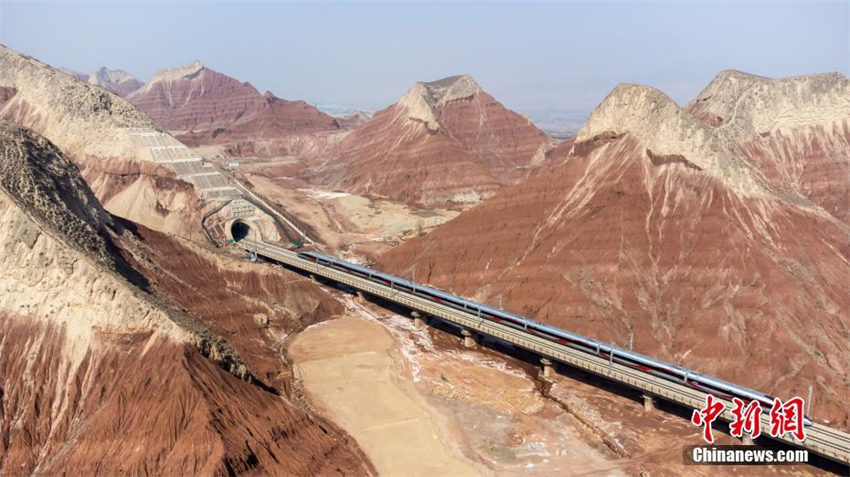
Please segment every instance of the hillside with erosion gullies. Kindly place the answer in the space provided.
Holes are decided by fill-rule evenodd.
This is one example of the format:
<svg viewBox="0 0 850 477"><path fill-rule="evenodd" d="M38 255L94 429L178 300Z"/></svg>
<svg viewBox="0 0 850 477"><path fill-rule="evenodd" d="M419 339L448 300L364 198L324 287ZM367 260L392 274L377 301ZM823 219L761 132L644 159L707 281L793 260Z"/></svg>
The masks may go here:
<svg viewBox="0 0 850 477"><path fill-rule="evenodd" d="M258 272L248 284L237 267L230 276L243 288L238 297L218 302L216 313L205 312L187 289L204 294L203 283L193 283L191 274L182 276L184 287L172 286L174 267L190 259L205 279L225 280L229 267L201 254L188 243L113 217L102 208L69 159L47 140L17 125L0 121L0 216L4 225L0 233L0 397L0 471L3 475L68 473L81 475L102 474L214 475L240 473L287 475L369 474L371 467L354 444L331 424L309 413L286 393L277 393L268 374L279 376L286 365L258 330L294 330L333 311L323 293L304 284L278 284ZM219 335L228 325L225 317L245 310L257 294L265 296L273 285L282 305L267 309L263 323L243 332L231 345ZM292 290L300 288L302 298L295 301Z"/></svg>
<svg viewBox="0 0 850 477"><path fill-rule="evenodd" d="M846 187L846 129L847 80L837 75L770 80L726 72L684 110L661 92L645 86L620 85L602 102L582 128L564 163L543 169L529 180L504 190L426 236L410 240L382 256L377 266L407 278L415 271L417 279L487 303L503 303L508 310L599 339L640 352L779 396L806 396L812 386L814 419L845 429L849 429L850 359L845 347L850 336L850 229L845 221L847 211L838 201ZM797 167L788 160L797 150L806 152ZM783 155L759 155L761 151L787 148Z"/></svg>
<svg viewBox="0 0 850 477"><path fill-rule="evenodd" d="M823 74L776 79L765 78L730 70L722 73L686 107L688 111L730 138L739 145L748 161L760 169L769 182L781 190L805 196L844 223L850 224L850 80L838 73Z"/></svg>
<svg viewBox="0 0 850 477"><path fill-rule="evenodd" d="M418 206L448 206L465 207L493 194L504 186L518 182L544 163L549 138L526 118L506 108L486 92L468 75L445 78L437 81L416 83L398 102L379 112L326 151L324 161L317 162L303 175L314 183L336 187L352 193L388 198Z"/></svg>
<svg viewBox="0 0 850 477"><path fill-rule="evenodd" d="M111 213L155 229L202 240L198 225L204 204L193 185L177 177L173 168L157 159L152 148L143 141L149 136L157 136L177 150L188 152L181 144L163 132L146 116L126 101L103 88L76 79L37 60L0 45L0 119L11 121L32 129L59 147L80 169L83 176L105 209Z"/></svg>
<svg viewBox="0 0 850 477"><path fill-rule="evenodd" d="M191 146L222 145L230 154L244 156L311 155L325 143L322 137L312 137L314 133L337 131L342 127L337 120L303 101L291 101L279 98L270 92L262 94L249 83L240 81L211 69L197 61L181 67L160 70L146 85L128 96L128 100L153 119L159 126L172 132L178 139Z"/></svg>
<svg viewBox="0 0 850 477"><path fill-rule="evenodd" d="M468 74L415 84L398 102L372 115L329 116L303 101L288 101L198 63L160 71L146 84L124 71L102 68L92 75L58 69L0 45L0 309L0 475L433 475L704 474L705 467L684 465L677 442L701 443L701 429L688 421L688 412L658 399L658 413L644 407L640 392L564 365L553 376L536 355L490 337L472 336L329 281L244 251L244 238L341 257L784 398L811 395L813 420L850 430L850 287L850 123L850 83L839 74L772 79L726 70L684 108L653 87L620 84L603 100L574 138L554 139L492 97ZM825 469L798 464L779 470L805 476ZM717 431L719 445L739 442Z"/></svg>

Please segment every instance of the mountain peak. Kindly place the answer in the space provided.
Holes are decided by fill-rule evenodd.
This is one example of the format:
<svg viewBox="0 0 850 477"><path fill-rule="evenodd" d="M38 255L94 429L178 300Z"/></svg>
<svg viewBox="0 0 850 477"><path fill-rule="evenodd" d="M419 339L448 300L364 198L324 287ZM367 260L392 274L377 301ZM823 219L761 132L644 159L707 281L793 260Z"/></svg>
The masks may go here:
<svg viewBox="0 0 850 477"><path fill-rule="evenodd" d="M181 66L161 69L152 77L148 83L134 91L131 97L136 97L144 94L152 90L155 85L162 83L172 83L184 79L191 79L207 68L198 60L196 60L189 64Z"/></svg>
<svg viewBox="0 0 850 477"><path fill-rule="evenodd" d="M88 77L88 83L99 85L114 84L130 81L138 81L132 74L120 69L109 69L106 67L101 67L100 69Z"/></svg>
<svg viewBox="0 0 850 477"><path fill-rule="evenodd" d="M659 122L667 120L681 114L680 108L672 99L662 92L652 87L633 84L619 84L611 92L593 112L586 123L578 133L576 141L581 142L607 131L618 133L629 132L640 134L645 131L653 131Z"/></svg>
<svg viewBox="0 0 850 477"><path fill-rule="evenodd" d="M151 80L149 84L161 81L172 81L197 74L206 67L199 60L195 60L191 64L170 68L165 68L158 71Z"/></svg>
<svg viewBox="0 0 850 477"><path fill-rule="evenodd" d="M469 97L481 92L481 88L469 74L452 76L429 82L418 82L398 101L398 105L406 108L408 118L423 122L430 130L435 131L440 128L435 114L434 109L448 102Z"/></svg>
<svg viewBox="0 0 850 477"><path fill-rule="evenodd" d="M840 73L830 73L794 76L776 79L752 75L733 70L727 70L720 73L696 98L687 105L686 110L710 125L723 127L738 140L775 129L790 126L798 126L805 122L809 124L823 124L845 119L850 113L850 81ZM808 110L807 114L799 114L801 108ZM797 110L797 114L789 113Z"/></svg>
<svg viewBox="0 0 850 477"><path fill-rule="evenodd" d="M701 170L721 180L731 189L744 196L762 195L767 193L762 177L737 156L735 146L728 137L680 108L671 98L655 88L631 84L621 84L616 87L594 111L576 136L576 143L588 142L608 134L620 135L628 134L638 140L646 151L657 156L681 156Z"/></svg>
<svg viewBox="0 0 850 477"><path fill-rule="evenodd" d="M105 67L101 67L100 69L88 77L87 82L91 84L101 86L114 93L123 97L142 87L143 83L127 72L119 69L109 69Z"/></svg>
<svg viewBox="0 0 850 477"><path fill-rule="evenodd" d="M471 96L482 91L480 85L467 73L462 75L456 75L429 82L423 82L421 83L428 94L430 102L436 106L454 100Z"/></svg>
<svg viewBox="0 0 850 477"><path fill-rule="evenodd" d="M751 83L756 82L769 80L769 78L749 73L734 69L725 69L719 73L713 81L723 82L724 81L747 82Z"/></svg>
<svg viewBox="0 0 850 477"><path fill-rule="evenodd" d="M719 73L699 95L686 106L687 110L709 124L716 126L729 119L737 99L748 89L757 84L770 81L768 78L742 72L738 70L728 69Z"/></svg>
<svg viewBox="0 0 850 477"><path fill-rule="evenodd" d="M747 73L737 70L731 69L727 69L720 72L699 95L694 101L701 101L715 96L719 94L725 94L731 96L737 96L744 90L757 84L770 81L770 78Z"/></svg>

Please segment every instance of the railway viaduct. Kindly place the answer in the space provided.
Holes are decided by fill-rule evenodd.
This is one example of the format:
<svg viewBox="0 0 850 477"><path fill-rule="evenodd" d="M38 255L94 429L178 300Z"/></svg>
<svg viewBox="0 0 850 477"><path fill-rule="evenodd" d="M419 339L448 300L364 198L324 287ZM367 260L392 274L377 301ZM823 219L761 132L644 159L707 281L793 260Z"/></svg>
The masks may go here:
<svg viewBox="0 0 850 477"><path fill-rule="evenodd" d="M705 401L705 393L690 386L658 377L601 357L581 352L575 349L499 323L482 319L474 314L428 300L422 297L301 258L293 251L261 241L246 225L234 222L230 233L237 247L249 253L253 258L262 257L313 277L321 277L332 282L345 285L355 290L360 298L366 295L374 296L410 310L416 326L424 326L430 317L442 320L460 328L464 343L468 347L475 346L478 337L488 336L540 355L544 376L551 376L561 363L605 378L642 392L645 410L651 411L657 399L670 401L691 409L701 409ZM789 435L775 439L791 446L803 448L841 464L850 465L850 435L819 423L807 427L807 438L801 443ZM733 403L721 398L726 407L720 418L731 423ZM769 416L765 412L762 416L762 429L770 429Z"/></svg>
<svg viewBox="0 0 850 477"><path fill-rule="evenodd" d="M290 250L265 242L281 240L277 230L282 230L291 242L296 243L285 230L289 227L306 242L312 242L303 230L276 211L237 181L233 184L200 156L169 135L159 131L143 129L130 129L130 133L136 140L143 157L173 170L177 177L193 184L201 198L209 202L210 208L203 217L201 225L209 240L218 247L217 238L222 238L251 254L252 258L261 257L313 276L319 276L354 289L361 299L365 293L409 309L416 325L423 326L433 317L460 328L464 344L469 347L475 346L480 336L489 336L539 355L545 377L551 376L559 364L565 364L619 383L642 392L645 410L652 410L657 399L671 401L692 409L702 409L706 393L686 385L641 372L608 359L585 353L538 336L481 318L473 314L319 264L303 259ZM807 428L806 442L796 442L790 436L776 439L791 445L804 448L842 464L850 465L850 435L816 422ZM720 418L729 422L733 419L730 401L719 399L727 406ZM762 428L769 428L768 416L762 415Z"/></svg>

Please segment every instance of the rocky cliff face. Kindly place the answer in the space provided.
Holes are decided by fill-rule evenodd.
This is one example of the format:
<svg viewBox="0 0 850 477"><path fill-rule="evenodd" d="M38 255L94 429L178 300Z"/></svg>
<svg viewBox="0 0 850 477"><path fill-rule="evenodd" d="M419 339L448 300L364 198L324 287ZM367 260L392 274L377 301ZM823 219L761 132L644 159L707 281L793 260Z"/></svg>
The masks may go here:
<svg viewBox="0 0 850 477"><path fill-rule="evenodd" d="M150 150L142 145L137 134L158 132L156 125L129 103L102 88L79 81L34 59L0 45L0 88L7 99L0 102L0 118L26 126L53 142L74 161L102 204L110 212L148 226L184 236L202 238L198 224L202 203L191 184L178 179L169 168L156 164Z"/></svg>
<svg viewBox="0 0 850 477"><path fill-rule="evenodd" d="M118 69L113 70L103 67L96 72L89 76L87 80L90 84L99 85L119 96L124 97L137 90L145 84L125 71Z"/></svg>
<svg viewBox="0 0 850 477"><path fill-rule="evenodd" d="M768 181L779 189L805 196L845 223L850 223L850 80L837 73L775 79L758 77L734 71L724 71L685 109L695 116L715 127L717 134L727 136L742 148L748 161L763 172Z"/></svg>
<svg viewBox="0 0 850 477"><path fill-rule="evenodd" d="M562 165L545 168L528 181L505 190L424 237L411 240L381 258L380 267L409 277L415 265L417 278L470 297L497 304L501 295L506 309L625 347L633 334L635 350L781 396L806 395L810 385L814 391L813 417L846 428L850 427L847 409L850 359L844 350L850 334L850 291L850 228L803 194L779 187L762 173L732 134L717 130L728 116L718 110L711 114L724 120L699 120L655 89L627 84L616 88L591 116Z"/></svg>
<svg viewBox="0 0 850 477"><path fill-rule="evenodd" d="M232 153L239 155L254 155L269 156L299 153L298 140L305 141L312 132L339 130L340 125L335 119L302 101L288 101L277 97L269 92L261 94L249 83L244 83L208 68L197 61L190 65L160 71L142 88L127 98L162 127L174 132L180 140L190 145L227 145Z"/></svg>
<svg viewBox="0 0 850 477"><path fill-rule="evenodd" d="M469 204L489 196L504 185L514 183L543 162L548 138L527 119L507 109L488 94L467 74L427 83L417 83L395 104L377 113L367 122L350 133L327 155L331 158L307 174L311 180L344 188L355 193L386 197L420 205Z"/></svg>
<svg viewBox="0 0 850 477"><path fill-rule="evenodd" d="M216 475L238 472L263 474L330 475L341 473L368 473L370 468L353 445L332 426L298 408L292 401L252 384L252 373L229 345L209 331L202 322L180 311L155 293L157 285L132 264L143 260L147 246L102 209L72 163L46 140L11 123L0 123L0 273L0 444L0 471L3 475L72 473L77 474L181 474Z"/></svg>

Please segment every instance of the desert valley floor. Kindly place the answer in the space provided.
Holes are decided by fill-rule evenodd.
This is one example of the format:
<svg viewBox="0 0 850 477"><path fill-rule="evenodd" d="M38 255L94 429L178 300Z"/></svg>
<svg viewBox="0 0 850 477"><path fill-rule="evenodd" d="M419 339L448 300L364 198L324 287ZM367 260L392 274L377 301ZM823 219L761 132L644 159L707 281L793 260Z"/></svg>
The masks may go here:
<svg viewBox="0 0 850 477"><path fill-rule="evenodd" d="M684 464L683 445L702 443L702 430L690 422L691 410L662 400L647 410L641 392L565 365L545 376L539 356L492 337L466 336L443 320L417 327L410 310L355 293L349 288L247 253L239 240L264 242L293 250L321 252L482 303L766 393L809 398L811 419L844 435L850 427L850 83L840 72L773 79L725 69L687 104L679 105L658 88L618 84L571 137L553 137L493 97L468 73L414 83L384 110L335 117L302 100L287 100L197 62L161 70L146 82L107 67L90 74L64 70L0 44L0 450L0 475L625 475L718 475L717 467ZM810 464L723 467L721 472L738 475L818 475L844 472L844 464L813 456ZM717 444L741 443L717 425ZM681 383L705 393L705 388L688 372Z"/></svg>

